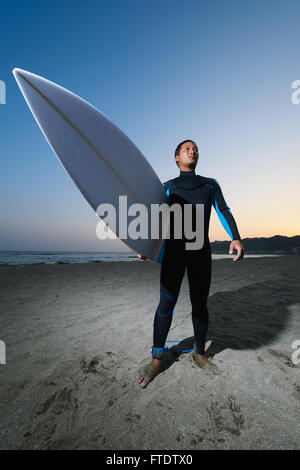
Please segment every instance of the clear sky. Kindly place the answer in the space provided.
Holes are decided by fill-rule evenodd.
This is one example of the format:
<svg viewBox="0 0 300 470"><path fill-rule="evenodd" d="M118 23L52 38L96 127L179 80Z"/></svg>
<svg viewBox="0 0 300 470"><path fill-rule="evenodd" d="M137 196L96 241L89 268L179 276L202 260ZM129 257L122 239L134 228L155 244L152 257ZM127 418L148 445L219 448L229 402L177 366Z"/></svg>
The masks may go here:
<svg viewBox="0 0 300 470"><path fill-rule="evenodd" d="M292 0L245 0L241 1L187 0L63 0L23 1L1 1L0 22L0 41L1 47L0 78L6 85L6 104L0 104L1 167L0 178L0 213L1 219L0 250L110 250L127 249L122 243L97 240L95 232L98 219L50 149L24 100L12 74L13 67L22 68L52 80L79 95L97 107L131 138L147 158L162 182L179 175L173 158L175 146L182 140L188 138L197 141L200 155L196 173L219 180L226 200L237 222L242 238L281 235L291 236L300 234L300 200L299 191L300 157L300 106L292 103L292 82L300 78L300 2ZM213 210L210 231L210 241L229 239Z"/></svg>

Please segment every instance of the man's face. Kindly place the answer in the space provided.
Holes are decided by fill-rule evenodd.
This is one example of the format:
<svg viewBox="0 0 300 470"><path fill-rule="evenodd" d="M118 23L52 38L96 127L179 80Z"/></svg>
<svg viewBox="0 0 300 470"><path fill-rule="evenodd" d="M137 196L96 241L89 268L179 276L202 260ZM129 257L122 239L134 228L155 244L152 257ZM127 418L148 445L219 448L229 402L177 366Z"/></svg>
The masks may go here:
<svg viewBox="0 0 300 470"><path fill-rule="evenodd" d="M199 155L198 152L198 148L191 142L189 141L182 144L179 154L179 155L176 156L176 160L178 163L180 170L184 171L187 170L194 170L197 164Z"/></svg>

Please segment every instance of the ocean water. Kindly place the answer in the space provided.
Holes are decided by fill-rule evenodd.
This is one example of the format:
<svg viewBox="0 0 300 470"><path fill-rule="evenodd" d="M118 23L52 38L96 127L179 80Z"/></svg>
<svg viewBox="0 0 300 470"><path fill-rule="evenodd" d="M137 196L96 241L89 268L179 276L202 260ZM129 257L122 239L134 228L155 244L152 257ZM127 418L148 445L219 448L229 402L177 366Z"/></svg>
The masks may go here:
<svg viewBox="0 0 300 470"><path fill-rule="evenodd" d="M0 251L0 265L17 265L40 264L71 264L92 263L102 261L130 261L139 260L136 254L132 252L125 253L109 252L67 252L45 251Z"/></svg>
<svg viewBox="0 0 300 470"><path fill-rule="evenodd" d="M13 265L52 264L75 264L111 261L140 261L134 252L67 252L45 251L0 251L0 265ZM214 260L234 258L234 255L217 254L213 254L212 259ZM280 256L278 255L247 255L244 257Z"/></svg>

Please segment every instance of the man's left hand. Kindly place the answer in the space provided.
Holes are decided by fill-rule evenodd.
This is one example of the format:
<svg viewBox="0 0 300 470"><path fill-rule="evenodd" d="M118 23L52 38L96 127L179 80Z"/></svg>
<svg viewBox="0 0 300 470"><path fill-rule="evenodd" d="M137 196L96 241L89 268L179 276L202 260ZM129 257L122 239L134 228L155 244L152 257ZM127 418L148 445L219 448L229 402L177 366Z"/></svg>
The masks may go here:
<svg viewBox="0 0 300 470"><path fill-rule="evenodd" d="M233 240L230 245L229 252L229 254L232 254L234 250L237 250L237 256L232 260L235 261L245 258L244 257L244 248L242 242L239 240Z"/></svg>

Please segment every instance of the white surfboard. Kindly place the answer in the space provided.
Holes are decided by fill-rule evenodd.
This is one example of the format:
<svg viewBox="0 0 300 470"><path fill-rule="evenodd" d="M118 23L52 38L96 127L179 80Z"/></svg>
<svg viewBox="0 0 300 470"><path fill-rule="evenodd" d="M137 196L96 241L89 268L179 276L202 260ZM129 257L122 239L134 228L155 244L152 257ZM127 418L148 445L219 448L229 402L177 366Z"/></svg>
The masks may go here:
<svg viewBox="0 0 300 470"><path fill-rule="evenodd" d="M150 239L151 212L150 207L151 203L160 204L167 201L161 182L149 163L137 147L124 133L96 108L78 96L64 88L44 78L24 70L15 68L13 74L29 107L46 139L56 155L83 195L95 211L100 204L107 203L114 205L117 213L117 222L115 233L119 238L118 209L120 195L127 196L127 205L142 203L147 207L149 224L148 239L121 239L125 244L136 252L144 255L155 261L161 262L163 239Z"/></svg>

